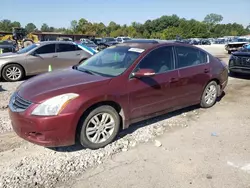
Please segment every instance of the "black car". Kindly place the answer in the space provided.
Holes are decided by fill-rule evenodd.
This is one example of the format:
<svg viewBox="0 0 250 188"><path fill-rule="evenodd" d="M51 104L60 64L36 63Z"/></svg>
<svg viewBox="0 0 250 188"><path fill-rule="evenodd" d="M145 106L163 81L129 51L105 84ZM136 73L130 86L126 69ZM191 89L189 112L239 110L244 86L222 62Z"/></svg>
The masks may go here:
<svg viewBox="0 0 250 188"><path fill-rule="evenodd" d="M1 45L0 43L0 54L5 53L7 53L12 52L12 53L16 52L16 49L14 45Z"/></svg>
<svg viewBox="0 0 250 188"><path fill-rule="evenodd" d="M206 39L202 39L201 41L200 39L199 45L211 45L211 42L210 41Z"/></svg>
<svg viewBox="0 0 250 188"><path fill-rule="evenodd" d="M231 74L239 73L243 73L250 74L250 50L242 49L241 51L233 52L229 60L229 67L228 67Z"/></svg>

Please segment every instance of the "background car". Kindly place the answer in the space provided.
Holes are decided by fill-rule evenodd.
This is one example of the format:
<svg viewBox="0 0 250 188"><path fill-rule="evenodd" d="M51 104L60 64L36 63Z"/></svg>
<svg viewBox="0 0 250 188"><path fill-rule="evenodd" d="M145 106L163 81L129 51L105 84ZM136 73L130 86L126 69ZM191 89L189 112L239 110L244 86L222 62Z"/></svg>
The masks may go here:
<svg viewBox="0 0 250 188"><path fill-rule="evenodd" d="M250 74L250 49L244 48L243 48L240 50L232 53L229 60L229 70L231 75L242 74Z"/></svg>
<svg viewBox="0 0 250 188"><path fill-rule="evenodd" d="M48 67L51 66L53 70L60 69L79 64L83 60L88 58L97 52L93 51L87 49L72 42L56 41L46 41L48 42L43 42L31 45L15 53L8 53L0 55L0 66L1 76L4 80L9 81L17 81L21 80L24 76L35 75L46 72L48 71Z"/></svg>
<svg viewBox="0 0 250 188"><path fill-rule="evenodd" d="M98 50L98 46L92 41L88 39L80 39L79 43L80 41L80 44L82 44L86 46L95 49L93 50Z"/></svg>
<svg viewBox="0 0 250 188"><path fill-rule="evenodd" d="M118 44L118 42L114 39L116 38L109 37L105 37L107 38L102 38L100 42L99 40L98 49L98 50L102 50L108 47Z"/></svg>
<svg viewBox="0 0 250 188"><path fill-rule="evenodd" d="M118 43L122 43L127 40L131 40L131 38L129 37L117 37L116 40Z"/></svg>
<svg viewBox="0 0 250 188"><path fill-rule="evenodd" d="M23 83L12 96L9 103L9 113L13 128L19 136L31 142L48 147L54 147L72 145L77 141L87 148L96 149L103 147L112 142L121 130L127 128L133 123L171 111L198 104L204 108L212 107L222 93L227 84L228 78L228 70L225 64L202 49L182 43L174 43L151 40L133 40L108 48L98 53L77 66L52 73L48 73L34 77Z"/></svg>
<svg viewBox="0 0 250 188"><path fill-rule="evenodd" d="M0 54L7 53L11 52L12 53L16 52L16 47L13 45L1 45L0 43Z"/></svg>

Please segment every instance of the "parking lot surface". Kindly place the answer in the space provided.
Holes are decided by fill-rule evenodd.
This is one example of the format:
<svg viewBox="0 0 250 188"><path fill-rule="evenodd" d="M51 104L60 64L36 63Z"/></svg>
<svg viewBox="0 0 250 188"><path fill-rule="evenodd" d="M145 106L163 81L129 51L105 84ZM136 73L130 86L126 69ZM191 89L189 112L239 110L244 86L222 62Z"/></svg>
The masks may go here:
<svg viewBox="0 0 250 188"><path fill-rule="evenodd" d="M162 187L185 188L190 187L201 188L205 187L212 188L250 188L250 155L249 151L250 117L250 82L248 77L230 77L228 85L225 91L225 96L213 107L209 109L202 109L194 107L175 112L133 125L130 129L122 133L118 140L104 148L97 150L84 150L77 146L62 148L49 149L34 145L21 139L12 131L7 111L9 96L20 83L14 83L0 82L0 160L0 187L61 187L88 188L101 187L105 188L128 187L145 188ZM211 47L202 47L226 62L228 61L228 56L222 47Z"/></svg>

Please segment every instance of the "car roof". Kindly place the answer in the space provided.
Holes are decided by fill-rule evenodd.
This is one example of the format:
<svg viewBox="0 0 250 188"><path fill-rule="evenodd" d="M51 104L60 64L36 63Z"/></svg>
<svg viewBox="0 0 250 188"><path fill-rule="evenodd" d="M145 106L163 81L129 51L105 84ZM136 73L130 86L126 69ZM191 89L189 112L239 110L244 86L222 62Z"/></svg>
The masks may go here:
<svg viewBox="0 0 250 188"><path fill-rule="evenodd" d="M51 44L73 44L77 45L72 41L44 41L36 43L42 45Z"/></svg>
<svg viewBox="0 0 250 188"><path fill-rule="evenodd" d="M181 41L172 40L168 40L152 39L134 39L126 41L123 43L118 44L115 46L128 46L132 48L132 47L137 48L145 49L146 50L154 47L161 46L165 44L170 45L178 44L182 46L193 47L192 45L180 42Z"/></svg>

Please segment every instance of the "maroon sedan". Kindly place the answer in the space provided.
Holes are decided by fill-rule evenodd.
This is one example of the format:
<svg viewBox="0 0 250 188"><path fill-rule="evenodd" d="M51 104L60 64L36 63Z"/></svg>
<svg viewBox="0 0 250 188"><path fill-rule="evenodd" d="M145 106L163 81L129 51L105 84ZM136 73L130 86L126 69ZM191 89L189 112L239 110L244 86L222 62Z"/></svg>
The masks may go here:
<svg viewBox="0 0 250 188"><path fill-rule="evenodd" d="M228 83L228 71L225 64L202 49L192 46L179 43L170 43L152 40L133 40L103 50L77 66L62 70L55 71L34 77L21 84L11 98L9 104L9 113L13 128L20 137L34 143L47 147L63 146L72 145L78 141L85 147L93 149L103 147L113 141L121 129L128 128L130 124L161 114L193 105L199 104L205 108L212 107Z"/></svg>

